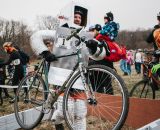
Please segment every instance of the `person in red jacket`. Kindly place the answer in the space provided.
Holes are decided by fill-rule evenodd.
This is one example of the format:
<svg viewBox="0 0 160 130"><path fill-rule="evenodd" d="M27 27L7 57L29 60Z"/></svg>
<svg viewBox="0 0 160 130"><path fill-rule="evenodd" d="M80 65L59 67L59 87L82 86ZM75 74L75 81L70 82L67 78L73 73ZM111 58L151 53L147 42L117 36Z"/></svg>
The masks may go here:
<svg viewBox="0 0 160 130"><path fill-rule="evenodd" d="M114 19L113 13L109 12L107 13L106 13L104 17L104 21L105 25L103 26L101 30L96 30L96 25L95 28L95 32L99 32L97 33L95 33L95 39L90 40L86 43L86 47L88 47L90 52L93 56L91 57L89 61L89 65L93 65L98 64L104 65L113 69L114 69L113 62L107 59L106 57L110 56L110 49L107 42L114 42L116 37L117 37L119 28L119 25L113 21ZM106 77L108 77L106 81L108 82L104 82L101 88L98 89L97 92L104 93L104 92L106 93L113 94L113 90L111 82L109 82L111 79L112 78L106 75ZM102 52L105 51L105 53ZM91 27L90 30L91 32ZM106 85L107 83L107 87ZM101 55L103 56L100 56Z"/></svg>
<svg viewBox="0 0 160 130"><path fill-rule="evenodd" d="M86 45L89 49L92 54L97 53L97 48L99 45L100 43L106 50L106 56L109 56L110 54L110 52L108 48L109 48L107 44L107 42L114 42L116 37L117 37L119 28L119 24L116 23L112 20L114 20L114 16L112 12L107 12L109 13L106 13L104 17L104 21L105 25L103 26L101 30L99 30L99 34L94 38L96 39L91 40L90 39ZM113 62L105 59L106 58L98 60L95 57L95 61L93 58L93 62L96 63L98 62L99 63L107 66L114 69L113 64ZM96 41L97 40L99 41Z"/></svg>

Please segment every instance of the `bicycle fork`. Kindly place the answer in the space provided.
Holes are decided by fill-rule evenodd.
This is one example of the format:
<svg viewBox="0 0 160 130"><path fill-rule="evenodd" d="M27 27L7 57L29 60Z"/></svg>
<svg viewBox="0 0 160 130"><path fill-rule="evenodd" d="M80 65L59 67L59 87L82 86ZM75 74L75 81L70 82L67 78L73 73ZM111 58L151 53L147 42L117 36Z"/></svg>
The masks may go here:
<svg viewBox="0 0 160 130"><path fill-rule="evenodd" d="M85 89L85 95L86 93L88 103L92 105L96 105L97 103L95 95L90 81L88 77L87 79L87 71L85 67L84 68L83 63L79 63L79 68L82 81L83 85Z"/></svg>

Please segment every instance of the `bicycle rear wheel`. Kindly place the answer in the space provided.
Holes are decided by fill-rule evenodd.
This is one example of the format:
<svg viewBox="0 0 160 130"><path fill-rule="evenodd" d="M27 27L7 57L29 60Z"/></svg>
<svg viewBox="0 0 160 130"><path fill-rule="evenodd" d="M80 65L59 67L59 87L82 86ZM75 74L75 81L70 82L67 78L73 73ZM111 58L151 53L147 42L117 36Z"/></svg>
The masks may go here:
<svg viewBox="0 0 160 130"><path fill-rule="evenodd" d="M145 98L151 99L155 99L155 92L152 86L148 81L149 80L144 80L140 81L136 84L134 85L130 93L131 98L132 97Z"/></svg>
<svg viewBox="0 0 160 130"><path fill-rule="evenodd" d="M12 79L9 79L6 84L7 85L12 85Z"/></svg>
<svg viewBox="0 0 160 130"><path fill-rule="evenodd" d="M128 92L125 85L124 81L119 77L115 71L105 66L99 65L95 65L93 66L89 66L87 70L87 79L88 85L90 85L93 90L93 93L89 99L87 97L85 89L82 84L82 82L80 72L77 72L72 78L68 84L64 96L63 108L65 121L70 129L73 130L81 127L82 129L93 130L112 130L110 129L118 130L122 127L124 123L128 113L129 102L128 99ZM95 99L92 98L93 94L95 95Z"/></svg>
<svg viewBox="0 0 160 130"><path fill-rule="evenodd" d="M44 115L43 108L42 106L46 98L45 88L45 84L42 78L42 77L37 74L32 74L23 78L19 85L19 86L16 93L16 99L14 104L14 108L16 119L19 125L24 129L31 129L35 127L39 124L42 119Z"/></svg>

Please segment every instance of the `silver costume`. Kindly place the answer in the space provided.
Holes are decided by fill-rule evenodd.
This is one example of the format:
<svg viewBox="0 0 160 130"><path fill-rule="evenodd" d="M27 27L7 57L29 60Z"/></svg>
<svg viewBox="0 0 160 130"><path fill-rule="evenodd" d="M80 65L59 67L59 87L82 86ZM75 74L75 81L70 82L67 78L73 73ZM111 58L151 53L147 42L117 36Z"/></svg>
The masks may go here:
<svg viewBox="0 0 160 130"><path fill-rule="evenodd" d="M52 39L54 42L53 54L58 55L69 54L75 51L74 40L74 39L69 40L71 41L65 41L65 43L63 46L64 38L71 33L71 29L69 28L60 27L56 30L42 30L34 33L31 37L31 46L34 51L37 55L41 54L42 52L48 50L43 41L46 39ZM76 56L72 56L74 57L69 57L58 59L58 61L52 63L50 67L49 74L48 78L49 84L52 84L59 83L55 85L62 85L66 78L70 71L69 69L72 69L76 62ZM75 130L86 130L86 116L87 112L86 103L84 100L76 99L70 99L69 104L71 113L76 117L74 126ZM55 122L55 124L61 124L63 119L63 112L62 108L63 100L63 96L60 96L57 101L57 109L54 113L52 118ZM85 45L83 45L82 54L84 54L84 59L88 59L88 53L89 53ZM105 52L104 54L105 49L103 49L103 51L102 55L99 56L101 57L95 57L95 55L93 55L90 57L96 60L100 60L103 59ZM88 35L88 37L89 37L88 33L84 32L79 35L84 35L84 36ZM77 6L77 5L72 3L72 8L78 7ZM63 78L64 74L62 75L61 75L63 72L64 70L64 73L68 73ZM63 79L63 81L54 81L57 79ZM78 89L79 87L83 88L82 87L81 85L77 85ZM60 78L56 78L57 76L63 76ZM69 26L71 22L68 22L68 24ZM60 75L58 73L59 70L60 74ZM64 11L65 13L68 11ZM54 67L58 67L57 69ZM73 18L73 17L74 16L70 17ZM70 20L73 21L73 20L74 19ZM90 36L89 40L91 38ZM98 48L97 51L99 50Z"/></svg>

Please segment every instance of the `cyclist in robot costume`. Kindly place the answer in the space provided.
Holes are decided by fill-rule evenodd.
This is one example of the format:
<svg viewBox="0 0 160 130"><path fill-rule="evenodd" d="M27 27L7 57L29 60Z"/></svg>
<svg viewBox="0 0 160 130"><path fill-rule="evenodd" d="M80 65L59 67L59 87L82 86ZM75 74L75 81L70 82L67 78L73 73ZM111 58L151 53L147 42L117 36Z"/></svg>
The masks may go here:
<svg viewBox="0 0 160 130"><path fill-rule="evenodd" d="M69 5L71 7L65 7L61 12L59 17L60 19L60 24L61 26L56 30L42 30L34 33L31 37L31 46L34 51L37 55L41 54L45 57L48 62L55 60L55 55L61 55L73 52L76 49L73 47L67 46L68 44L70 45L73 41L73 39L72 39L68 41L63 42L67 35L70 34L72 29L74 28L78 28L84 26L86 26L89 20L88 19L88 9L83 6L79 6L81 5L73 2ZM74 126L75 130L86 130L86 120L87 108L86 103L85 101L81 99L77 99L77 100L72 99L69 101L70 105L70 111L77 117ZM91 49L84 46L83 47L83 51L85 51L81 54L86 54L86 56L88 56L88 52L94 60L99 60L103 59L106 55L106 52L109 51L106 47L105 44L100 46L97 45L101 44L96 40L93 39L93 37L89 37L88 43L87 41L86 44L96 44L96 48L91 47ZM72 57L62 58L57 61L53 62L52 63L49 70L49 74L48 78L49 84L53 84L54 82L54 74L54 69L53 69L55 66L60 68L71 69L72 69L75 64L76 58L75 56ZM52 118L55 122L55 124L56 130L63 130L64 128L62 124L63 118L63 112L62 108L63 100L63 96L59 96L59 97L56 104L57 104L57 109L54 113ZM45 39L52 39L54 42L53 50L53 54L51 53L45 45L44 42ZM67 12L72 12L67 10L69 9L74 10L73 14L67 14ZM100 47L104 50L100 53ZM48 99L48 103L51 99L50 95ZM85 35L88 33L85 33L81 35ZM73 17L68 17L71 16ZM80 89L82 88L77 88Z"/></svg>

